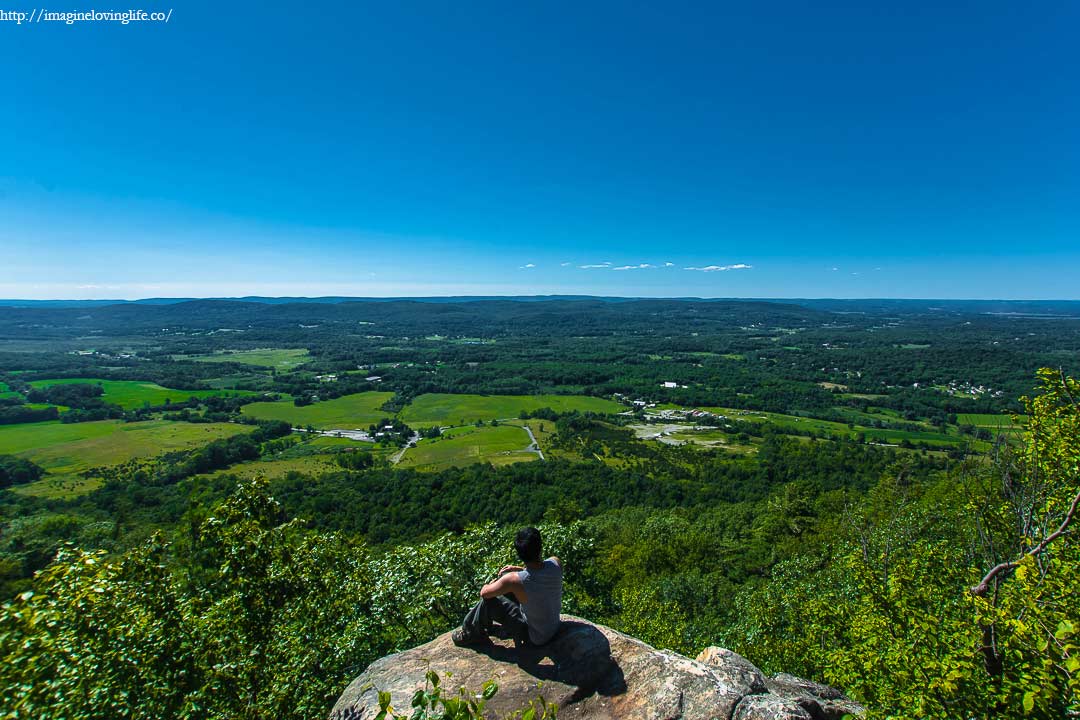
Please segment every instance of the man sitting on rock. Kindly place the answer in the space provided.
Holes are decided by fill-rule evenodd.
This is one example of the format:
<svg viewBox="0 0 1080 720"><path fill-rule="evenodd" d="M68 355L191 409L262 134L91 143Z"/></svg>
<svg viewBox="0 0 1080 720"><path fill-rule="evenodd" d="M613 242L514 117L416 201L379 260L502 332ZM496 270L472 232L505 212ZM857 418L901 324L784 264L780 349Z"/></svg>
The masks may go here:
<svg viewBox="0 0 1080 720"><path fill-rule="evenodd" d="M497 579L484 585L480 591L481 600L466 614L462 626L453 632L452 641L460 646L475 644L486 640L496 621L514 640L540 645L547 643L558 632L560 621L563 567L557 556L542 560L542 542L540 532L529 526L517 532L514 545L518 555L525 567L509 565L502 568Z"/></svg>

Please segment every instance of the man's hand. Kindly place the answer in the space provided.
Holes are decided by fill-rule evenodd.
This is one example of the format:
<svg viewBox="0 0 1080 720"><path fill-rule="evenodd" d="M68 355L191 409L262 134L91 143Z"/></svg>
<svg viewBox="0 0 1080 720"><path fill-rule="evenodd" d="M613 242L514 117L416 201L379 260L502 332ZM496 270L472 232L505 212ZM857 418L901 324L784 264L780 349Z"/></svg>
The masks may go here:
<svg viewBox="0 0 1080 720"><path fill-rule="evenodd" d="M498 576L501 576L507 573L514 572L519 572L524 570L524 568L520 566L511 565L507 565L498 570Z"/></svg>

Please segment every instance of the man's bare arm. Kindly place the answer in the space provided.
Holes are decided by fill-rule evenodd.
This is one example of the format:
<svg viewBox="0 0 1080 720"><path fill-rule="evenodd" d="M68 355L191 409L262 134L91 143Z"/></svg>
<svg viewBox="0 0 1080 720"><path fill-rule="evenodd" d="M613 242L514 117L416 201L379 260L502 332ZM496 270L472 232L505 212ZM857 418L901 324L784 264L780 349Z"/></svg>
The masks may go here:
<svg viewBox="0 0 1080 720"><path fill-rule="evenodd" d="M492 582L485 584L481 589L480 594L482 598L487 599L494 598L511 592L519 602L526 602L526 597L523 586L516 573L509 573Z"/></svg>

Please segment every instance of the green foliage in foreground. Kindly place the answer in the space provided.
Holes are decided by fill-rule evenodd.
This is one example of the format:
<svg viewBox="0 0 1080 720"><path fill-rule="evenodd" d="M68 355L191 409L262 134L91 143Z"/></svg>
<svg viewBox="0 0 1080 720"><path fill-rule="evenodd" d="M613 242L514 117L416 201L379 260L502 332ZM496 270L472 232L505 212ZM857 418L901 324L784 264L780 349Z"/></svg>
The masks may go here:
<svg viewBox="0 0 1080 720"><path fill-rule="evenodd" d="M480 692L473 693L463 686L459 688L456 695L445 693L439 676L434 670L426 674L426 687L415 692L410 700L411 714L401 714L393 707L391 694L387 692L378 692L379 711L374 720L481 720L486 717L485 711L486 703L498 693L498 685L491 679L482 685ZM526 708L508 716L506 720L557 720L557 706L546 703L542 697L538 697Z"/></svg>
<svg viewBox="0 0 1080 720"><path fill-rule="evenodd" d="M802 555L773 568L770 580L740 597L741 623L729 633L733 646L769 670L802 673L838 686L892 717L976 718L1021 717L1059 718L1080 713L1080 546L1075 533L1080 486L1080 383L1044 370L1042 395L1027 403L1031 419L1022 453L1000 448L993 467L970 466L948 481L924 486L903 475L883 482L837 520L834 540L821 555Z"/></svg>
<svg viewBox="0 0 1080 720"><path fill-rule="evenodd" d="M158 539L112 562L101 555L67 548L36 580L34 587L0 610L0 705L8 718L216 718L311 717L324 714L331 684L341 684L349 664L371 660L387 647L370 625L364 548L334 535L308 536L294 522L280 524L280 509L256 484L244 487L203 523L178 569L169 564L171 548Z"/></svg>
<svg viewBox="0 0 1080 720"><path fill-rule="evenodd" d="M325 716L340 691L366 664L398 647L415 644L453 627L471 603L480 584L510 559L511 535L492 526L375 556L366 546L337 534L307 532L299 520L284 522L280 507L268 494L263 480L243 486L197 526L186 541L172 546L157 538L115 559L69 547L34 580L34 587L0 608L0 706L3 718L308 718ZM572 558L581 558L574 533L547 527L550 547Z"/></svg>

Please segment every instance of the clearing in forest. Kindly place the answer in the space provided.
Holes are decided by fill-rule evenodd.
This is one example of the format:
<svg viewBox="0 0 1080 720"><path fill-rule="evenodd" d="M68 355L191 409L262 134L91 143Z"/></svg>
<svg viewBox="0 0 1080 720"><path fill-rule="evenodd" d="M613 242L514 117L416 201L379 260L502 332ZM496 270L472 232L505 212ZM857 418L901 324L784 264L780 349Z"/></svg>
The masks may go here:
<svg viewBox="0 0 1080 720"><path fill-rule="evenodd" d="M45 469L48 474L37 482L14 488L14 492L47 497L58 497L74 495L94 489L97 484L85 482L78 474L88 469L115 465L137 458L148 457L179 450L188 450L203 446L215 440L245 432L251 432L251 428L236 424L222 423L201 424L161 421L126 423L116 420L64 424L58 421L0 426L0 454L11 454L28 459Z"/></svg>
<svg viewBox="0 0 1080 720"><path fill-rule="evenodd" d="M63 378L32 381L30 386L37 388L55 385L72 384L88 384L101 386L104 391L102 398L105 402L118 405L126 410L136 409L148 405L153 406L164 405L167 401L173 403L181 403L192 397L203 398L213 396L231 395L236 396L257 394L249 391L195 390L179 390L166 388L151 382L123 380L112 380L93 378Z"/></svg>
<svg viewBox="0 0 1080 720"><path fill-rule="evenodd" d="M466 425L481 420L518 418L522 411L533 411L543 408L549 408L558 413L573 411L603 413L617 413L625 411L626 407L614 401L589 396L573 395L487 395L430 393L419 396L401 411L400 416L403 421L414 427Z"/></svg>
<svg viewBox="0 0 1080 720"><path fill-rule="evenodd" d="M521 461L538 460L538 454L525 450L530 444L530 439L523 427L513 425L476 427L468 426L447 429L440 438L422 440L414 447L409 449L402 458L399 467L414 467L429 470L437 470L455 466L461 467L480 462L502 465Z"/></svg>
<svg viewBox="0 0 1080 720"><path fill-rule="evenodd" d="M265 348L248 350L223 350L211 354L193 355L174 355L173 359L203 362L228 363L238 363L282 370L290 370L307 362L311 357L309 351L303 348L296 349Z"/></svg>
<svg viewBox="0 0 1080 720"><path fill-rule="evenodd" d="M10 390L10 387L6 384L0 381L0 398L16 397L18 394Z"/></svg>
<svg viewBox="0 0 1080 720"><path fill-rule="evenodd" d="M1003 430L1014 429L1020 427L1013 419L1012 415L1004 414L961 413L957 415L957 423L971 425L979 428L998 429ZM1019 416L1019 420L1023 423L1023 416Z"/></svg>
<svg viewBox="0 0 1080 720"><path fill-rule="evenodd" d="M304 427L311 425L318 429L366 429L369 425L390 416L379 408L392 397L394 393L372 391L347 395L333 399L320 401L306 406L297 406L290 400L271 402L259 402L246 405L242 408L243 415L266 420L283 420L288 422L294 427Z"/></svg>

